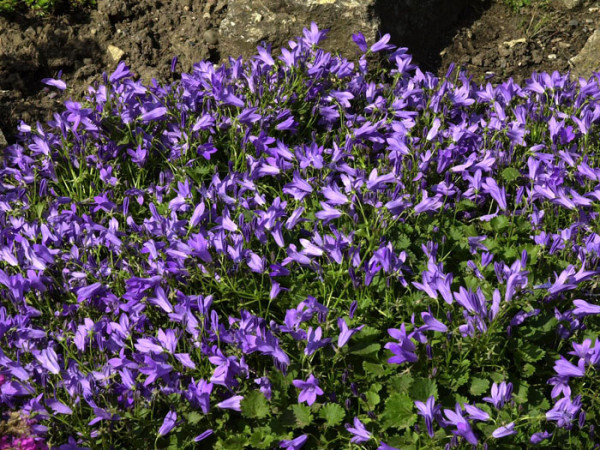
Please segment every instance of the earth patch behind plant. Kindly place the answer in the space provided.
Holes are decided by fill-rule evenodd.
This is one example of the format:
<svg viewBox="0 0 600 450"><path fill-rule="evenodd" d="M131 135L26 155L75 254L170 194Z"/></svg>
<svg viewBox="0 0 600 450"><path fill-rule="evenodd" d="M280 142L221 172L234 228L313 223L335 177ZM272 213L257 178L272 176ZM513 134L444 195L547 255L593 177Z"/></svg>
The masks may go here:
<svg viewBox="0 0 600 450"><path fill-rule="evenodd" d="M87 87L100 80L104 71L111 72L121 57L144 82L149 83L151 79L170 81L179 73L191 71L193 63L206 59L216 63L226 61L230 48L220 42L219 27L228 13L229 0L122 1L100 0L97 8L74 12L65 11L41 17L32 12L0 17L0 128L9 143L13 143L17 125L21 119L33 126L37 120L45 124L61 106L64 99L42 84L41 79L60 75L69 87L69 97L81 99L87 91ZM458 14L449 14L443 8L412 22L416 31L412 33L397 25L410 26L411 21L398 21L396 16L407 14L381 1L374 1L373 14L377 15L382 34L388 32L392 35L391 44L408 47L414 61L423 69L444 75L450 63L454 62L467 68L477 81L483 81L486 75L494 73L496 83L511 76L520 82L534 72L569 71L569 59L577 54L594 30L600 28L600 14L597 2L586 1L570 10L541 0L514 12L503 0L473 0ZM170 70L173 56L179 57L174 75ZM297 22L301 28L310 22L298 17Z"/></svg>

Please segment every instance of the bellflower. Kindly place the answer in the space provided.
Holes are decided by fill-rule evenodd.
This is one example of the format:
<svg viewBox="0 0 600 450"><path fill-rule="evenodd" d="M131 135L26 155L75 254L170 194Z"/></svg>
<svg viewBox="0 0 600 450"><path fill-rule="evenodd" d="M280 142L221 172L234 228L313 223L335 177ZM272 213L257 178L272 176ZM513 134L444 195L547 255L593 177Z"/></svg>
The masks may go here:
<svg viewBox="0 0 600 450"><path fill-rule="evenodd" d="M241 412L241 401L244 397L240 395L236 395L229 398L217 404L216 406L223 409L230 409L236 411Z"/></svg>
<svg viewBox="0 0 600 450"><path fill-rule="evenodd" d="M338 348L342 347L348 342L352 335L356 333L362 329L366 325L361 325L358 327L353 329L349 329L346 321L342 318L338 318L337 323L340 329L340 333L338 337L338 341L337 344Z"/></svg>
<svg viewBox="0 0 600 450"><path fill-rule="evenodd" d="M303 434L291 440L284 440L280 442L279 447L282 448L286 448L292 450L298 450L302 448L305 444L308 438L308 435L304 434Z"/></svg>
<svg viewBox="0 0 600 450"><path fill-rule="evenodd" d="M177 418L177 413L174 411L169 411L165 417L161 426L159 429L158 434L159 436L163 436L167 434L176 426Z"/></svg>
<svg viewBox="0 0 600 450"><path fill-rule="evenodd" d="M504 406L505 403L511 399L513 387L512 383L507 383L503 381L499 384L493 383L491 390L491 397L484 397L482 400L493 404L495 408L500 409Z"/></svg>
<svg viewBox="0 0 600 450"><path fill-rule="evenodd" d="M367 430L362 422L356 416L354 419L353 427L349 424L345 424L347 430L354 435L351 439L351 443L360 443L368 441L372 437L371 433Z"/></svg>
<svg viewBox="0 0 600 450"><path fill-rule="evenodd" d="M418 414L424 417L426 424L427 431L430 437L434 436L433 424L434 416L441 407L435 405L435 399L433 395L428 398L426 402L424 403L420 401L414 401L415 405L418 409Z"/></svg>
<svg viewBox="0 0 600 450"><path fill-rule="evenodd" d="M499 427L493 431L492 436L497 439L505 437L516 434L518 432L514 429L515 425L513 421L507 425Z"/></svg>
<svg viewBox="0 0 600 450"><path fill-rule="evenodd" d="M459 404L457 404L455 410L445 409L444 413L450 423L456 427L456 430L451 430L454 435L464 437L466 441L473 445L478 445L478 440L473 431L468 421L464 417L461 409Z"/></svg>
<svg viewBox="0 0 600 450"><path fill-rule="evenodd" d="M318 395L323 395L323 391L318 385L318 379L311 374L306 381L298 380L293 380L293 385L297 388L301 390L298 399L299 403L306 402L310 406L315 402Z"/></svg>

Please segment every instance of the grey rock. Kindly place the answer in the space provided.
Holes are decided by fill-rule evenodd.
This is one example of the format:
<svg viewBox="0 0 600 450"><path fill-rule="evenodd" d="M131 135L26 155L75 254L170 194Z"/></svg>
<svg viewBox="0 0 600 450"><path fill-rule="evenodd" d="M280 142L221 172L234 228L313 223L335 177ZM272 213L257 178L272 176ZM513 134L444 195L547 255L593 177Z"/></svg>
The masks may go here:
<svg viewBox="0 0 600 450"><path fill-rule="evenodd" d="M560 2L564 8L571 9L576 7L582 4L583 2L583 0L560 0Z"/></svg>
<svg viewBox="0 0 600 450"><path fill-rule="evenodd" d="M203 37L205 42L210 45L214 45L218 44L219 36L217 31L213 29L209 29L204 32Z"/></svg>
<svg viewBox="0 0 600 450"><path fill-rule="evenodd" d="M378 19L372 19L370 13L374 6L376 0L266 0L250 2L246 0L228 0L227 14L221 22L219 30L219 51L221 55L236 58L241 55L246 58L257 53L256 47L264 40L275 48L280 48L296 37L301 36L303 28L309 28L311 22L315 22L320 30L331 29L322 45L327 51L339 51L346 57L354 56L359 49L350 38L352 34L361 30L370 44L374 42L379 23Z"/></svg>
<svg viewBox="0 0 600 450"><path fill-rule="evenodd" d="M112 45L108 45L107 50L108 55L112 61L114 63L119 62L123 57L125 53L123 50L117 47Z"/></svg>
<svg viewBox="0 0 600 450"><path fill-rule="evenodd" d="M600 60L597 58L600 53L600 29L597 29L590 37L579 53L579 54L569 60L569 62L572 68L571 73L571 79L577 79L582 76L587 79L591 77L594 72L600 71Z"/></svg>
<svg viewBox="0 0 600 450"><path fill-rule="evenodd" d="M390 44L407 48L419 60L419 53L426 54L438 48L440 40L459 18L470 0L396 0L392 1L370 0L264 0L258 1L228 0L226 17L221 22L219 30L219 52L224 61L228 56L247 58L257 53L256 47L263 41L272 45L274 50L286 45L288 41L302 35L303 28L309 28L311 22L315 22L321 30L330 29L327 39L321 44L325 50L340 54L347 58L353 58L360 52L351 38L352 34L361 31L370 45L382 34L389 33L391 37Z"/></svg>

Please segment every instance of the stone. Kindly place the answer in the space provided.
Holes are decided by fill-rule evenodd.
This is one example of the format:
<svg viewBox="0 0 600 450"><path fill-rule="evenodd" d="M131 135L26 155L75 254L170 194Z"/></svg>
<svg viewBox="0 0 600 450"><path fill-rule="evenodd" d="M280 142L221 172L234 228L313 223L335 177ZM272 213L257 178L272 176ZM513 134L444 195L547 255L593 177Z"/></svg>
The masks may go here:
<svg viewBox="0 0 600 450"><path fill-rule="evenodd" d="M124 51L117 47L112 45L108 45L107 50L107 52L111 60L116 63L120 61L123 57L125 53Z"/></svg>
<svg viewBox="0 0 600 450"><path fill-rule="evenodd" d="M203 38L206 43L210 45L214 45L218 44L219 36L217 31L213 29L208 29L210 30L205 31L203 35Z"/></svg>
<svg viewBox="0 0 600 450"><path fill-rule="evenodd" d="M357 45L352 40L352 34L361 31L370 45L377 41L381 34L391 34L390 44L402 47L408 47L417 62L438 51L439 43L461 16L471 0L395 0L390 2L378 0L263 0L259 1L229 0L225 16L220 24L218 50L225 63L227 56L248 58L258 53L256 48L263 41L272 45L274 54L278 54L277 49L287 45L288 41L302 35L303 28L309 28L312 21L321 29L329 29L327 37L321 44L326 51L338 53L349 59L354 59L360 52Z"/></svg>
<svg viewBox="0 0 600 450"><path fill-rule="evenodd" d="M561 5L567 9L572 9L582 4L583 2L583 0L560 0Z"/></svg>
<svg viewBox="0 0 600 450"><path fill-rule="evenodd" d="M509 48L511 48L520 43L526 43L526 39L524 38L518 38L520 39L516 39L509 41L504 42L503 44Z"/></svg>
<svg viewBox="0 0 600 450"><path fill-rule="evenodd" d="M331 29L322 44L327 51L339 51L346 57L353 57L359 51L350 36L358 31L362 31L368 42L374 43L379 22L371 19L370 13L376 0L265 0L258 2L250 2L246 0L229 0L226 17L221 22L219 30L219 51L221 55L230 55L236 59L240 55L247 58L256 54L258 45L264 41L277 48L287 45L288 41L302 35L303 28L310 28L311 22L315 22L320 30Z"/></svg>
<svg viewBox="0 0 600 450"><path fill-rule="evenodd" d="M600 71L600 60L597 58L600 53L600 29L597 29L589 38L579 54L569 60L569 62L572 68L571 73L571 78L574 79L581 77L588 79L592 76L594 72Z"/></svg>
<svg viewBox="0 0 600 450"><path fill-rule="evenodd" d="M5 148L8 144L8 143L1 129L0 131L0 149L1 149Z"/></svg>

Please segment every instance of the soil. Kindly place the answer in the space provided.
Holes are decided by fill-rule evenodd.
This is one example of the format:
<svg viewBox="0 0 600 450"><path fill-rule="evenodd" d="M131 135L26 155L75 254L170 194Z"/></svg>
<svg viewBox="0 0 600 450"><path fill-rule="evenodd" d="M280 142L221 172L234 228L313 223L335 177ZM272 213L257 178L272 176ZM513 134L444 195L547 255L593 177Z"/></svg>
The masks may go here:
<svg viewBox="0 0 600 450"><path fill-rule="evenodd" d="M61 11L43 18L30 11L18 11L10 16L0 16L0 128L9 143L14 143L17 123L21 120L33 124L50 120L54 112L61 111L65 98L82 99L90 85L102 80L102 73L112 71L116 66L120 51L131 70L147 83L153 78L162 81L172 81L181 73L190 71L194 63L206 59L214 63L222 62L218 41L218 28L227 11L227 0L98 0L98 8L78 11ZM513 11L501 0L475 1L449 35L440 36L437 47L419 48L417 43L410 50L422 68L443 75L452 61L468 69L474 80L480 82L494 75L492 82L499 82L511 77L520 83L534 72L569 71L569 59L578 53L594 30L600 27L600 2L588 0L571 10L544 0L534 0L532 6ZM41 78L56 78L60 72L70 91L61 95L41 82ZM171 74L171 61L175 54L179 57L175 72Z"/></svg>

